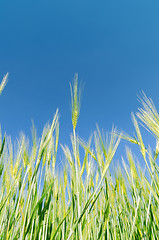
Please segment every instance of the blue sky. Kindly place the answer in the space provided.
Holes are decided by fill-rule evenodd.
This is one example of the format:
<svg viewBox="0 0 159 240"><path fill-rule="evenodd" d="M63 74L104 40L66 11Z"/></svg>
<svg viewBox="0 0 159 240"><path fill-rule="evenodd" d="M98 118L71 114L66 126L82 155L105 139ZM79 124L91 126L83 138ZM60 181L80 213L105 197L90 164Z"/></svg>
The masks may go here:
<svg viewBox="0 0 159 240"><path fill-rule="evenodd" d="M69 83L73 80L75 72L79 74L79 79L84 85L80 114L77 131L81 137L87 140L91 132L95 130L97 124L106 131L110 131L113 124L120 129L130 133L134 131L131 119L131 111L136 112L141 105L137 100L137 96L142 90L153 99L157 108L159 108L159 35L159 1L137 0L132 1L126 0L103 0L99 1L89 0L70 0L66 1L54 0L26 0L19 0L9 1L0 0L0 78L2 79L5 73L9 71L9 81L4 91L0 97L0 121L3 133L5 131L15 139L22 129L29 137L31 133L31 122L33 118L39 138L40 137L44 124L52 119L57 107L60 112L60 143L69 143L69 136L72 130L71 123L71 107Z"/></svg>

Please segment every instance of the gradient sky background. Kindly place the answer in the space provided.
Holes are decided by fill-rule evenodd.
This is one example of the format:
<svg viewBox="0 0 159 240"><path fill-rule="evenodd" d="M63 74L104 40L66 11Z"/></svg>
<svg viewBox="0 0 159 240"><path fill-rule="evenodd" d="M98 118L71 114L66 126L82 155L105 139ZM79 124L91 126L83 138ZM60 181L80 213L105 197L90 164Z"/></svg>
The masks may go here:
<svg viewBox="0 0 159 240"><path fill-rule="evenodd" d="M96 127L96 123L106 131L110 131L113 123L119 129L124 130L132 135L134 130L131 118L131 111L136 112L137 108L141 106L137 99L137 95L143 90L146 94L154 100L155 105L159 110L159 1L137 0L102 0L98 1L90 0L69 0L65 1L57 0L16 0L12 1L0 0L0 79L2 79L5 73L9 71L9 81L0 98L0 121L3 133L5 131L15 139L22 129L27 136L31 136L32 118L37 129L38 137L40 137L44 124L52 119L57 107L60 112L60 143L69 144L69 137L72 130L71 121L71 107L69 83L73 80L75 72L79 73L79 79L84 85L81 108L77 131L82 138L87 140Z"/></svg>

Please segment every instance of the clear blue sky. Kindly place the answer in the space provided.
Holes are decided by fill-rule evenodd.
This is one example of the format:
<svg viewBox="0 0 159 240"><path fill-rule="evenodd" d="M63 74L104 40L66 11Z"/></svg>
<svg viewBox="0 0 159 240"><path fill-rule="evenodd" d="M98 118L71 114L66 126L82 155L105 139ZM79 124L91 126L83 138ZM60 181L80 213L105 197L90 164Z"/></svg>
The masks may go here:
<svg viewBox="0 0 159 240"><path fill-rule="evenodd" d="M65 1L57 0L10 0L0 0L0 79L9 71L9 81L4 91L0 97L0 121L3 133L5 131L14 138L23 130L30 137L31 122L33 118L39 137L46 121L51 121L57 108L60 112L60 143L68 143L71 130L70 92L69 85L77 71L79 79L84 85L81 109L77 131L81 137L87 140L90 134L96 127L96 123L106 131L111 131L112 124L132 134L133 128L131 120L131 111L136 112L140 104L137 100L137 95L142 90L153 99L157 108L159 108L159 1L135 0L102 0L98 1L92 0L69 0Z"/></svg>

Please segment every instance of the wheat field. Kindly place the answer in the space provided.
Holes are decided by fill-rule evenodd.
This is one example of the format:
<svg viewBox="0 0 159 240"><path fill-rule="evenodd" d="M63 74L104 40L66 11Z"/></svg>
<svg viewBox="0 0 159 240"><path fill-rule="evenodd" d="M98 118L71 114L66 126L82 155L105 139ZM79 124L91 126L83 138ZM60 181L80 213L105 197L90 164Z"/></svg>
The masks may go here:
<svg viewBox="0 0 159 240"><path fill-rule="evenodd" d="M142 106L136 115L132 113L132 119L136 135L132 137L113 128L111 134L102 134L98 127L87 143L76 134L76 128L80 111L80 89L78 86L78 76L76 73L73 84L70 84L72 105L72 120L71 149L66 145L59 145L59 113L57 109L51 124L47 124L44 128L40 140L36 138L36 133L34 125L32 131L32 143L28 142L26 136L21 134L17 142L17 147L15 152L10 136L4 135L0 132L0 187L1 191L0 198L0 240L67 240L73 240L77 239L82 240L93 240L104 239L119 240L159 239L159 168L157 164L159 151L159 115L152 101L143 93L141 99ZM126 151L127 159L122 159L121 165L117 166L117 172L110 171L110 165L113 160L120 141L124 141L128 142L140 150L140 157L144 162L147 175L141 166L135 162L133 153L130 146ZM156 149L144 145L144 140L141 134L139 122L151 132L156 140ZM64 166L61 174L57 171L55 171L58 160L56 156L59 148L62 148L65 158ZM8 75L5 75L0 86L0 94L6 84ZM84 150L84 157L81 159L80 148Z"/></svg>

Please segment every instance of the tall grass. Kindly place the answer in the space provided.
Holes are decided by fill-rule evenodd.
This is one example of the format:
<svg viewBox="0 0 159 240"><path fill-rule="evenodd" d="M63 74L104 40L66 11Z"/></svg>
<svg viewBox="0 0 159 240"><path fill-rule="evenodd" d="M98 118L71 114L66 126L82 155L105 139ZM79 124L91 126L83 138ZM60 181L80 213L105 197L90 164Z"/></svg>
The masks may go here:
<svg viewBox="0 0 159 240"><path fill-rule="evenodd" d="M78 85L78 77L76 74L73 86L71 84L72 114L72 132L71 139L72 147L70 150L68 146L61 146L65 156L65 163L62 175L58 175L55 169L59 138L59 134L58 109L56 112L50 125L48 123L44 128L40 141L37 140L35 131L33 126L32 137L32 144L29 145L27 138L22 134L17 142L17 146L15 150L10 137L2 136L2 132L0 132L0 186L1 190L0 201L0 240L10 240L23 239L27 240L70 239L113 239L111 240L120 239L159 239L159 168L157 164L159 149L159 116L153 102L143 94L141 101L143 106L136 115L147 129L152 132L156 140L156 149L152 153L151 147L147 148L144 143L136 116L132 113L132 118L136 133L135 138L122 133L118 134L115 129L105 138L101 133L98 127L94 134L87 143L80 139L76 134L76 130L80 109L80 93ZM147 176L141 167L136 165L133 154L130 148L127 148L127 159L122 159L122 166L118 166L117 172L112 173L109 168L121 139L125 139L140 149L148 174ZM0 94L3 89L7 79L7 74L4 78L0 87ZM83 148L85 154L82 160L79 148Z"/></svg>

